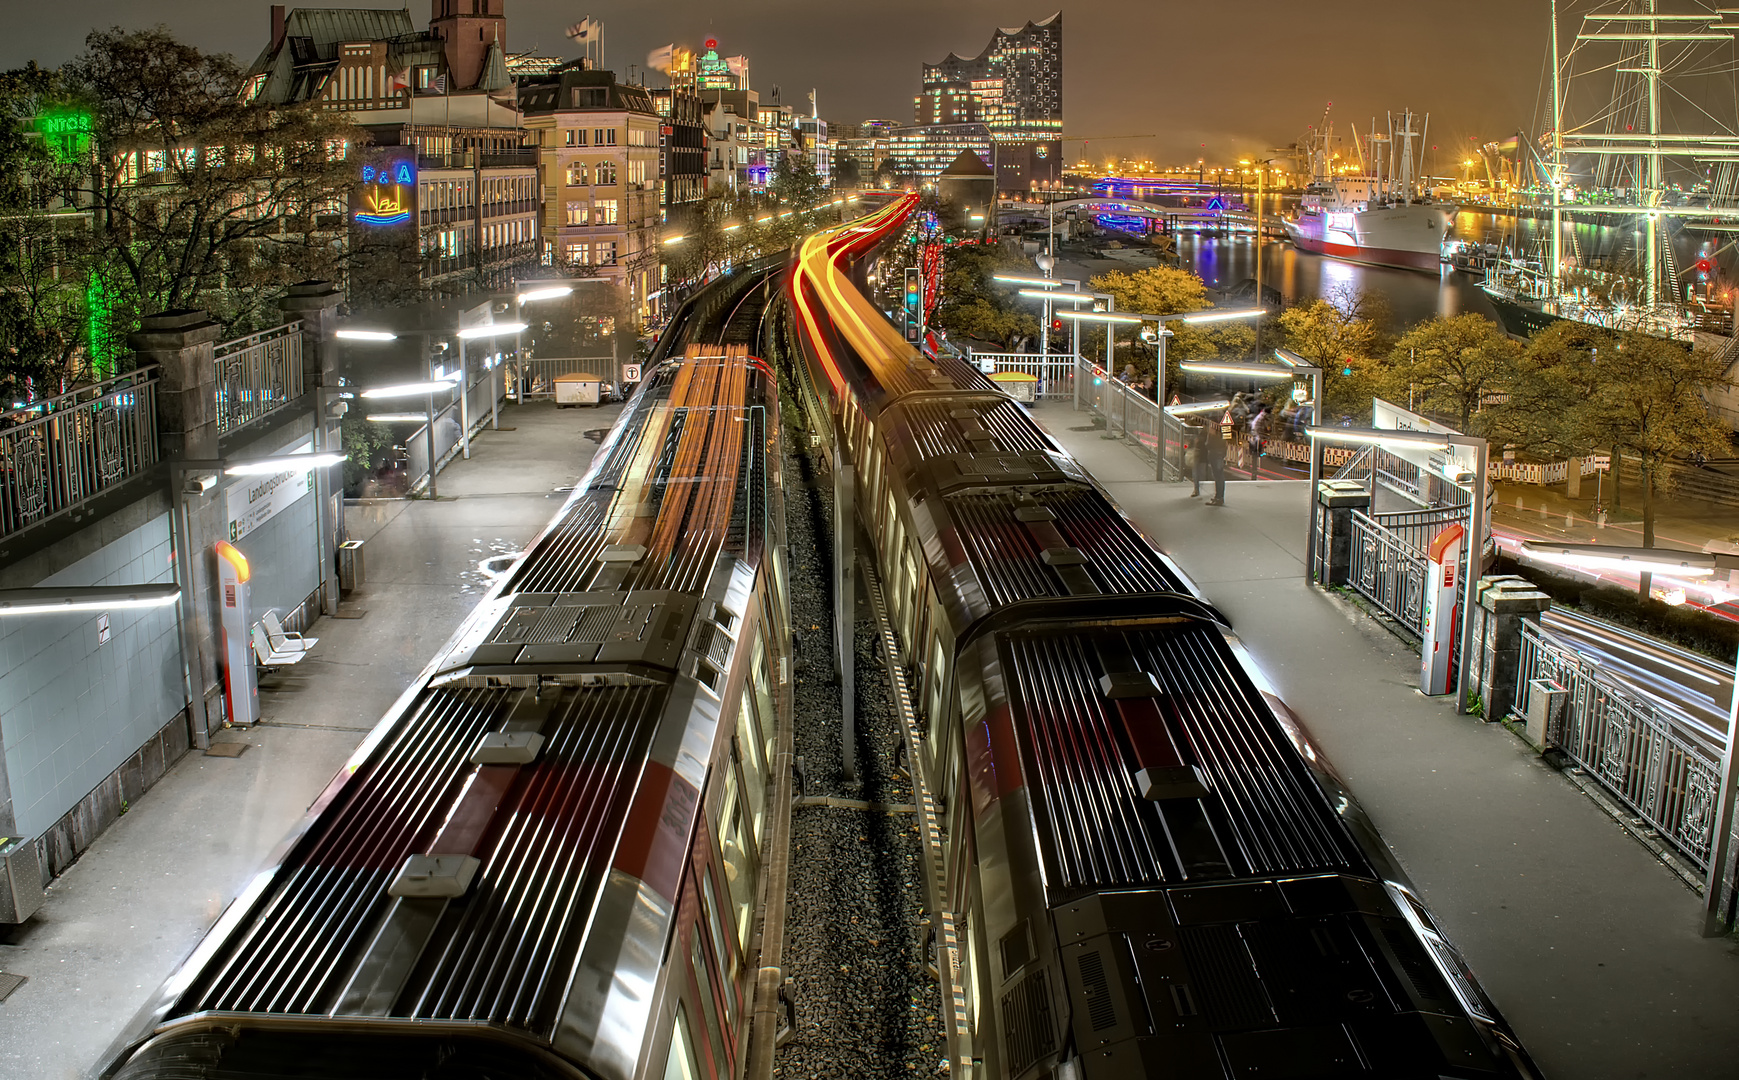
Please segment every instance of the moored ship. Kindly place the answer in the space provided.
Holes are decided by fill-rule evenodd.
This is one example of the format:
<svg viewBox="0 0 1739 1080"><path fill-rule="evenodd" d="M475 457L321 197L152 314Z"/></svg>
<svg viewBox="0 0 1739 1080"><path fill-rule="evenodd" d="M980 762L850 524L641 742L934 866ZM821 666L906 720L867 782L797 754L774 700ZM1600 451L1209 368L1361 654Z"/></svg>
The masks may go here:
<svg viewBox="0 0 1739 1080"><path fill-rule="evenodd" d="M1364 176L1336 176L1328 153L1332 130L1324 129L1313 152L1313 181L1302 198L1297 215L1283 222L1292 241L1299 250L1354 262L1439 273L1444 243L1453 228L1453 207L1435 204L1418 192L1414 172L1413 138L1424 138L1411 127L1415 117L1409 112L1391 120L1387 135L1373 131L1366 141L1370 155ZM1359 147L1362 164L1366 154L1365 146Z"/></svg>

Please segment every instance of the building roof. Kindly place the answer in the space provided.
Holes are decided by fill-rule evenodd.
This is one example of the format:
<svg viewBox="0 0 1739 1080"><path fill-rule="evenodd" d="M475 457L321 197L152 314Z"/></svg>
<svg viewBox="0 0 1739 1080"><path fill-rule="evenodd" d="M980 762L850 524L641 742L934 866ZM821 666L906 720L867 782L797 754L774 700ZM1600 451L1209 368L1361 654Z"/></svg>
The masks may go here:
<svg viewBox="0 0 1739 1080"><path fill-rule="evenodd" d="M512 79L507 69L502 48L499 42L491 42L488 47L478 84L476 89L484 91L497 91L506 89L512 85Z"/></svg>
<svg viewBox="0 0 1739 1080"><path fill-rule="evenodd" d="M517 90L520 109L527 116L576 111L627 111L657 115L650 93L642 86L618 82L613 71L564 66L545 75L528 75L521 78Z"/></svg>
<svg viewBox="0 0 1739 1080"><path fill-rule="evenodd" d="M388 42L388 61L396 71L415 65L444 63L442 41L437 35L418 29L407 9L323 8L298 8L287 14L282 41L270 42L248 70L248 76L268 76L256 99L277 105L312 100L337 65L339 45L350 42Z"/></svg>
<svg viewBox="0 0 1739 1080"><path fill-rule="evenodd" d="M982 161L978 154L969 149L963 149L939 176L943 178L956 178L989 177L994 175L993 170Z"/></svg>

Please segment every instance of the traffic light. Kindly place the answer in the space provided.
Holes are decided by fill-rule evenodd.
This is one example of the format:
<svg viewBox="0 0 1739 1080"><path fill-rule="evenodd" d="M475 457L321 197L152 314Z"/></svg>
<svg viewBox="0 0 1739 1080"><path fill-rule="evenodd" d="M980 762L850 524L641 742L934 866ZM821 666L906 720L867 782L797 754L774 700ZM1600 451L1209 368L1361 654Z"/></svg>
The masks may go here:
<svg viewBox="0 0 1739 1080"><path fill-rule="evenodd" d="M1699 275L1700 280L1707 281L1713 269L1713 264L1710 258L1706 256L1700 256L1696 262L1695 267Z"/></svg>
<svg viewBox="0 0 1739 1080"><path fill-rule="evenodd" d="M922 296L922 276L919 268L911 267L905 269L904 311L906 338L908 342L919 342L922 338L923 327Z"/></svg>

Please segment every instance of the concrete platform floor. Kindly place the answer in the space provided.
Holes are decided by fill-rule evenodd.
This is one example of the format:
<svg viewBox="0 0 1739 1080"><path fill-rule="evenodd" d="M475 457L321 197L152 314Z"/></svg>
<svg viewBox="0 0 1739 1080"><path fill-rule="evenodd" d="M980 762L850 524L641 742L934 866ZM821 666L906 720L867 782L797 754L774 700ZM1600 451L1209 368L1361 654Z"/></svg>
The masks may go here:
<svg viewBox="0 0 1739 1080"><path fill-rule="evenodd" d="M1373 619L1302 580L1307 505L1304 481L1229 484L1224 508L1190 498L1188 483L1155 484L1150 466L1123 446L1087 429L1088 414L1044 402L1033 410L1038 420L1097 477L1130 516L1182 565L1221 610L1347 781L1476 973L1544 1070L1554 1080L1739 1077L1739 949L1732 940L1699 937L1701 903L1639 844L1503 727L1454 714L1452 702L1417 694L1417 656Z"/></svg>
<svg viewBox="0 0 1739 1080"><path fill-rule="evenodd" d="M84 1075L265 861L371 727L451 634L487 586L484 560L520 550L551 518L588 465L603 430L613 423L619 408L560 410L545 402L502 411L503 431L484 431L474 440L471 460L453 460L440 476L438 501L396 501L349 506L345 515L351 537L366 540L366 583L345 604L367 612L361 619L320 619L308 632L320 639L307 661L261 686L263 722L252 729L223 731L218 740L248 744L240 758L189 754L50 887L46 904L30 921L0 937L0 970L28 978L0 1007L0 1076L8 1080L73 1080Z"/></svg>

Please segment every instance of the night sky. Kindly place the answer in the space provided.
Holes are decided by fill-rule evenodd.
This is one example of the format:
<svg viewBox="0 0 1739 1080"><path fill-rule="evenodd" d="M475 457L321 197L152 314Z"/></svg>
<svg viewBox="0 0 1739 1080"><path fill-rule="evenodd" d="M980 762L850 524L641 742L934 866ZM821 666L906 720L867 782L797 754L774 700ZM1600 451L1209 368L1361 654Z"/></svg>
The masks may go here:
<svg viewBox="0 0 1739 1080"><path fill-rule="evenodd" d="M1548 25L1545 0L1356 0L1208 2L1204 0L1085 0L1064 8L1065 135L1091 138L1090 157L1157 155L1161 164L1197 159L1228 161L1297 140L1332 99L1338 128L1367 128L1372 116L1407 107L1431 113L1430 142L1441 147L1431 171L1447 174L1471 135L1490 140L1533 126L1546 64ZM507 0L510 49L574 56L562 28L589 14L605 25L605 63L621 72L667 42L697 47L710 35L719 39L721 53L749 55L752 85L765 97L776 83L787 103L802 105L816 87L824 117L853 122L874 116L910 123L923 62L982 51L997 25L1013 26L1054 13L1056 0L891 0L851 4L830 0L664 0L655 3L543 0ZM251 62L269 39L269 4L250 0L7 0L9 33L0 39L0 67L59 63L74 55L91 26L164 24L183 40ZM412 0L412 18L426 23L431 4ZM331 6L399 7L377 0ZM1068 142L1067 159L1078 161L1080 142Z"/></svg>

